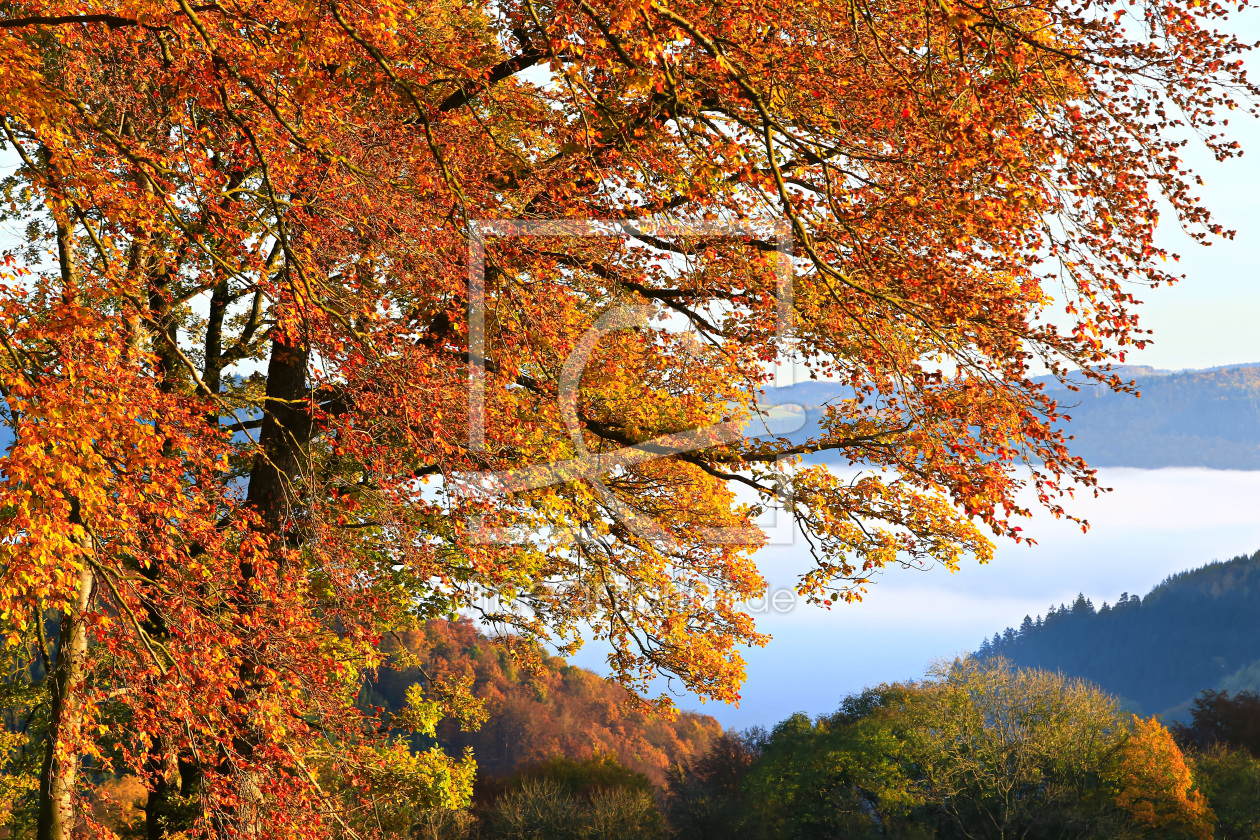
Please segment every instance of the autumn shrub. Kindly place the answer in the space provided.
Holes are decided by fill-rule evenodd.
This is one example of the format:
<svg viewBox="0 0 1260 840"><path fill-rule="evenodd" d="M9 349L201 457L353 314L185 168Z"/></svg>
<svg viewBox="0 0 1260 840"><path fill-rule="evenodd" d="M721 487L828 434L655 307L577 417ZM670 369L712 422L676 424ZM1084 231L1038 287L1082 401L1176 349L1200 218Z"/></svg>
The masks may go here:
<svg viewBox="0 0 1260 840"><path fill-rule="evenodd" d="M486 816L486 832L488 836L504 840L570 840L578 835L574 832L578 801L558 784L549 780L529 780L518 788L509 791L498 799Z"/></svg>
<svg viewBox="0 0 1260 840"><path fill-rule="evenodd" d="M135 829L138 823L143 820L147 792L139 780L132 776L110 779L98 786L96 799L93 805L93 819L118 833L124 834L130 829Z"/></svg>
<svg viewBox="0 0 1260 840"><path fill-rule="evenodd" d="M421 811L416 817L411 829L412 840L470 840L478 835L478 826L476 817L468 810L458 809L435 808Z"/></svg>
<svg viewBox="0 0 1260 840"><path fill-rule="evenodd" d="M647 775L635 771L619 763L613 755L597 754L580 760L557 756L522 768L508 780L508 787L519 786L529 780L548 780L573 796L588 799L599 793L621 790L649 793L654 789Z"/></svg>
<svg viewBox="0 0 1260 840"><path fill-rule="evenodd" d="M1169 840L1210 840L1215 818L1202 792L1196 789L1190 768L1169 731L1155 718L1143 720L1134 716L1132 720L1132 734L1124 741L1115 759L1117 791L1115 797L1116 804L1129 815L1136 824L1147 829L1155 836Z"/></svg>
<svg viewBox="0 0 1260 840"><path fill-rule="evenodd" d="M581 836L584 840L657 840L665 837L665 826L655 800L650 792L625 789L596 792L585 808L580 808L579 813L586 827Z"/></svg>

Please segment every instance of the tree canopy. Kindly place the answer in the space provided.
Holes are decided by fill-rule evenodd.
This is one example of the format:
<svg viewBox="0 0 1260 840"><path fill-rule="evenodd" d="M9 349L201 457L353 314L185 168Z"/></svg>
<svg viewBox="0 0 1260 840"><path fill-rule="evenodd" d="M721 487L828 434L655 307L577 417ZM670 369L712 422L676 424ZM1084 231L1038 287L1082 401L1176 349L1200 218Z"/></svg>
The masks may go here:
<svg viewBox="0 0 1260 840"><path fill-rule="evenodd" d="M847 698L836 713L812 720L798 713L768 732L752 732L733 743L742 749L717 749L672 785L671 819L679 836L691 838L746 837L770 840L891 837L910 838L1211 838L1217 818L1199 787L1200 780L1170 734L1154 717L1146 721L1122 712L1115 698L1087 683L1045 671L1016 669L1003 659L969 659L937 664L923 682L879 686ZM1236 798L1246 790L1246 770L1232 767L1213 776L1220 789Z"/></svg>
<svg viewBox="0 0 1260 840"><path fill-rule="evenodd" d="M0 468L0 611L9 648L24 652L41 722L40 837L68 837L85 774L129 767L151 790L150 831L302 837L377 831L377 801L459 802L468 795L472 764L436 752L414 755L353 705L384 633L418 619L469 609L526 637L577 641L584 627L611 644L614 675L634 686L665 673L704 696L732 700L744 673L737 647L765 641L739 603L764 586L752 560L761 508L782 503L816 562L799 589L825 605L858 596L873 571L894 562L955 565L965 556L990 557L990 535L1019 537L1022 487L1058 515L1065 492L1096 480L1056 430L1057 405L1032 378L1034 364L1106 378L1105 365L1146 340L1133 312L1136 291L1171 280L1152 234L1162 207L1200 239L1217 233L1180 155L1186 134L1226 158L1225 112L1256 93L1240 66L1245 46L1216 29L1227 10L1198 0L854 3L534 0L487 3L17 0L0 5L0 117L14 171L4 182L5 222L23 232L5 254L0 299L0 392L11 441ZM807 443L744 434L775 363L802 365L851 388ZM469 709L460 684L436 682L393 722L431 733L443 711ZM867 470L853 482L810 466L784 481L779 462L827 452Z"/></svg>

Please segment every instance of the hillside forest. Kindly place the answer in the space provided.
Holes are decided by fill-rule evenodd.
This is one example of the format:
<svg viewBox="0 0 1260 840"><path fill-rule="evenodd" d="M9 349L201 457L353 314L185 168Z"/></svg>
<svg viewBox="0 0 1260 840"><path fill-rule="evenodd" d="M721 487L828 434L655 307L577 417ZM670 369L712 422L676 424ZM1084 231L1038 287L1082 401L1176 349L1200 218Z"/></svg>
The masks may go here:
<svg viewBox="0 0 1260 840"><path fill-rule="evenodd" d="M417 738L414 747L423 749L439 741L451 755L473 750L481 778L507 776L521 765L535 763L557 755L581 759L605 755L663 787L672 768L693 762L706 753L723 731L714 718L685 711L670 720L633 701L629 692L586 669L568 665L562 658L542 655L523 666L504 648L479 635L471 620L435 620L389 639L384 647L393 655L393 667L382 669L360 694L360 707L374 714L394 715L407 708L407 689L431 679L470 679L472 695L484 705L486 721L470 732L450 717L441 721L433 739Z"/></svg>
<svg viewBox="0 0 1260 840"><path fill-rule="evenodd" d="M1041 668L1081 677L1118 696L1129 710L1146 714L1159 713L1168 718L1183 719L1197 693L1208 688L1234 691L1260 690L1260 556L1259 552L1172 575L1144 596L1123 594L1116 603L1096 605L1082 593L1073 603L1050 607L1044 616L1026 616L1019 628L1008 628L982 644L979 656L1002 656L1020 667Z"/></svg>

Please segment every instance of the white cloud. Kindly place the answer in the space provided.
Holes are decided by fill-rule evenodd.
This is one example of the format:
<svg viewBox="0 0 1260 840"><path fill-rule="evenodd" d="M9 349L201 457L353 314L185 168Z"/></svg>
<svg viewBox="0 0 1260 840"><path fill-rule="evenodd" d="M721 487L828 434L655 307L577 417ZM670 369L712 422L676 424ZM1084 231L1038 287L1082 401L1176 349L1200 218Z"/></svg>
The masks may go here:
<svg viewBox="0 0 1260 840"><path fill-rule="evenodd" d="M766 614L759 625L775 637L768 648L747 652L748 677L740 709L715 703L701 707L693 697L678 697L678 705L715 715L726 727L769 726L796 710L816 714L834 710L842 697L874 683L918 678L931 660L974 650L983 638L1083 592L1099 605L1123 592L1142 594L1172 573L1260 549L1260 473L1194 469L1136 470L1100 470L1101 482L1115 490L1102 498L1077 500L1071 509L1092 521L1089 534L1048 516L1037 517L1025 530L1040 541L1035 547L1001 544L992 565L966 564L959 572L891 570L882 577L862 603L825 610L802 607L785 616ZM792 570L802 568L802 549L784 546L767 549L760 562L773 587L790 583ZM601 650L591 645L576 658L576 663L604 671Z"/></svg>

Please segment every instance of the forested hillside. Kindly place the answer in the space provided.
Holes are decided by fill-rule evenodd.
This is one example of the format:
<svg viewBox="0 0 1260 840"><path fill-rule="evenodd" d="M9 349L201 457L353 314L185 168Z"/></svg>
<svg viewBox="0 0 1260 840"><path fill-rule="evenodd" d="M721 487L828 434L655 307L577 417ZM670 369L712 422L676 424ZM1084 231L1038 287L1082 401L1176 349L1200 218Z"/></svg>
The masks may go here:
<svg viewBox="0 0 1260 840"><path fill-rule="evenodd" d="M1178 466L1199 466L1220 469L1260 469L1260 366L1242 366L1219 369L1165 373L1147 369L1134 371L1141 398L1093 388L1073 394L1065 390L1057 396L1072 418L1067 430L1076 437L1071 449L1094 466L1121 466L1151 468Z"/></svg>
<svg viewBox="0 0 1260 840"><path fill-rule="evenodd" d="M1022 667L1040 667L1084 678L1123 698L1132 708L1148 713L1177 713L1201 690L1220 687L1233 691L1252 689L1260 675L1260 556L1260 552L1173 575L1143 597L1122 595L1118 603L1097 606L1082 594L1073 604L1050 608L1045 616L1027 617L1019 629L1010 628L982 644L980 655L1003 655Z"/></svg>
<svg viewBox="0 0 1260 840"><path fill-rule="evenodd" d="M568 665L562 658L541 656L541 667L532 672L517 665L505 650L478 633L471 620L452 621L434 620L413 631L401 633L386 646L396 654L402 648L418 660L409 667L383 669L361 694L360 702L395 712L404 706L407 687L434 678L467 675L473 678L473 694L484 702L488 720L478 731L464 732L449 718L438 726L438 740L455 755L472 746L481 778L505 775L526 764L557 756L579 759L610 754L627 767L644 774L656 784L664 784L668 769L705 753L722 728L712 717L681 711L673 722L633 706L626 690L585 669Z"/></svg>
<svg viewBox="0 0 1260 840"><path fill-rule="evenodd" d="M1140 398L1092 386L1073 393L1056 380L1046 379L1045 384L1071 419L1065 430L1074 437L1070 449L1096 467L1156 468L1182 466L1251 470L1260 469L1260 365L1246 365L1215 369L1172 372L1137 366L1120 368L1121 375L1136 382ZM769 389L766 396L767 405L798 405L804 412L782 408L770 410L768 427L771 432L802 440L817 429L827 403L852 396L843 385L825 382L808 382L785 388Z"/></svg>

